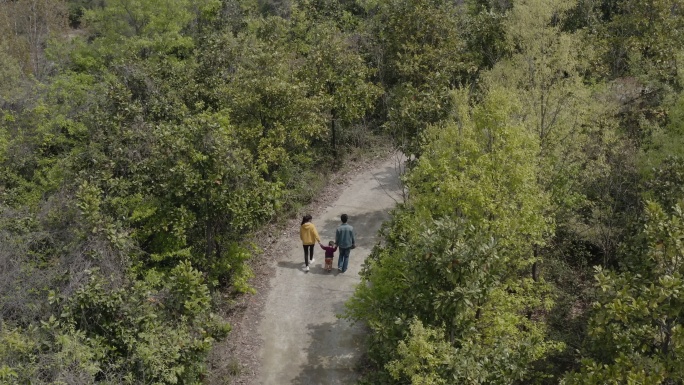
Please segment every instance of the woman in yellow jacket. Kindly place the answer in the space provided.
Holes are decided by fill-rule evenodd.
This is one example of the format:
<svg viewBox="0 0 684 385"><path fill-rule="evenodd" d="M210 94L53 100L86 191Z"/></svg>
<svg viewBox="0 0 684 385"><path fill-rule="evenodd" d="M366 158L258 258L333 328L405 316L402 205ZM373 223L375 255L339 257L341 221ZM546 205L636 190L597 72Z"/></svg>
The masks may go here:
<svg viewBox="0 0 684 385"><path fill-rule="evenodd" d="M300 239L302 240L304 251L305 265L304 270L309 272L309 264L314 262L313 253L315 244L320 242L320 238L316 229L314 225L311 221L313 216L307 214L303 218L302 223L300 229Z"/></svg>

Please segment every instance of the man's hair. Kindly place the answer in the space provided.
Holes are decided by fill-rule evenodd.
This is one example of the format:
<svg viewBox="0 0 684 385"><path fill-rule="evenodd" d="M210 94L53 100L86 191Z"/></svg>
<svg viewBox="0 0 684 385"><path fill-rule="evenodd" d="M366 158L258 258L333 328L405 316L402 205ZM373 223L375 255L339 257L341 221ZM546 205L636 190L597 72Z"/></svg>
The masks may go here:
<svg viewBox="0 0 684 385"><path fill-rule="evenodd" d="M347 223L348 219L348 215L347 214L343 214L342 213L341 218L342 223Z"/></svg>

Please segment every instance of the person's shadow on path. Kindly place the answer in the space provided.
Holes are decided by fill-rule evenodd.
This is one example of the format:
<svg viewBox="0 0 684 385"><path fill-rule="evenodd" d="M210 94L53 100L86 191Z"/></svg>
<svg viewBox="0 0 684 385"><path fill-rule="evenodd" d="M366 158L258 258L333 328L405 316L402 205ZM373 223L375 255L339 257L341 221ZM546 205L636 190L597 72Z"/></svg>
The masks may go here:
<svg viewBox="0 0 684 385"><path fill-rule="evenodd" d="M333 275L336 276L339 272L337 269L337 255L333 263L333 271L329 272L323 269L323 264L318 263L318 258L315 258L316 262L312 265L310 263L310 270L307 274ZM304 262L280 261L277 263L278 267L293 269L303 271ZM322 255L320 259L323 259ZM303 255L302 258L303 261Z"/></svg>
<svg viewBox="0 0 684 385"><path fill-rule="evenodd" d="M388 210L377 210L367 213L350 216L349 222L354 228L355 237L357 246L361 246L372 249L376 240L376 232L369 229L377 229L388 217ZM316 243L314 255L315 263L311 265L309 273L328 275L338 275L337 264L339 256L339 249L336 251L333 263L333 269L330 273L323 269L323 264L325 252ZM328 239L334 240L337 227L342 223L339 219L326 220L320 227L321 238L327 245ZM296 262L288 261L280 261L277 263L278 267L300 270L303 270L303 251L301 251L300 259ZM352 249L352 258L358 254Z"/></svg>

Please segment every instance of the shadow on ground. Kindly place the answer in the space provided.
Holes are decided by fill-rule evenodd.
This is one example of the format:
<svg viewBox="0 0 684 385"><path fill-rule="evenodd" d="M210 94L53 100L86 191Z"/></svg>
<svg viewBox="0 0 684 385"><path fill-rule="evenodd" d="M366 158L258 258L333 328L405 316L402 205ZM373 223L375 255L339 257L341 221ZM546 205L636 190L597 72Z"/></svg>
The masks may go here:
<svg viewBox="0 0 684 385"><path fill-rule="evenodd" d="M373 190L382 190L388 195L396 200L398 199L398 193L402 190L401 185L400 177L401 173L397 165L391 167L387 167L381 172L373 174L374 179L378 182L378 186L374 186Z"/></svg>
<svg viewBox="0 0 684 385"><path fill-rule="evenodd" d="M365 334L360 325L352 325L346 320L339 319L334 322L330 322L318 324L312 323L308 325L308 333L311 337L312 342L307 350L307 362L302 368L301 372L291 383L295 385L346 385L355 383L358 379L358 357L361 357L364 346ZM343 310L343 301L335 305L335 313L340 314ZM350 339L349 333L353 334Z"/></svg>
<svg viewBox="0 0 684 385"><path fill-rule="evenodd" d="M353 226L355 235L356 245L365 247L369 249L373 247L376 239L376 234L382 223L389 218L389 212L385 210L378 210L356 215L350 213L348 223ZM316 224L315 217L314 222L317 226L322 241L326 243L330 240L335 240L335 233L336 229L342 222L338 219L325 221L322 225ZM339 250L335 255L333 266L336 267ZM322 259L323 251L319 246L318 250L322 253L319 254ZM356 253L352 250L352 257ZM302 265L303 263L303 254L302 256ZM319 257L315 254L316 258Z"/></svg>
<svg viewBox="0 0 684 385"><path fill-rule="evenodd" d="M337 259L336 257L333 263L333 270L330 272L325 271L323 268L323 264L318 262L320 260L316 256L314 264L310 264L310 270L307 274L333 275L338 275L337 266ZM300 262L280 261L277 263L278 267L293 269L303 271L304 263L304 258L302 254L302 261ZM322 260L324 259L321 255L320 258ZM336 255L337 258L337 252Z"/></svg>

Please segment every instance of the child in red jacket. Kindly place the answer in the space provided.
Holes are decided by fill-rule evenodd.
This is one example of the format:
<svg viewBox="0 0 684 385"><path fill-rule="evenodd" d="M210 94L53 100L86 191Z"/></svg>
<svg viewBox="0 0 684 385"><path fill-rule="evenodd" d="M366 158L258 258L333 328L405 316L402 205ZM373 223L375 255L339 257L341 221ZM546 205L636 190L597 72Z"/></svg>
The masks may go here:
<svg viewBox="0 0 684 385"><path fill-rule="evenodd" d="M337 250L337 246L336 246L334 241L329 241L329 246L324 246L319 242L320 247L325 250L325 264L324 269L328 271L329 273L332 269L332 264L334 256L335 251Z"/></svg>

